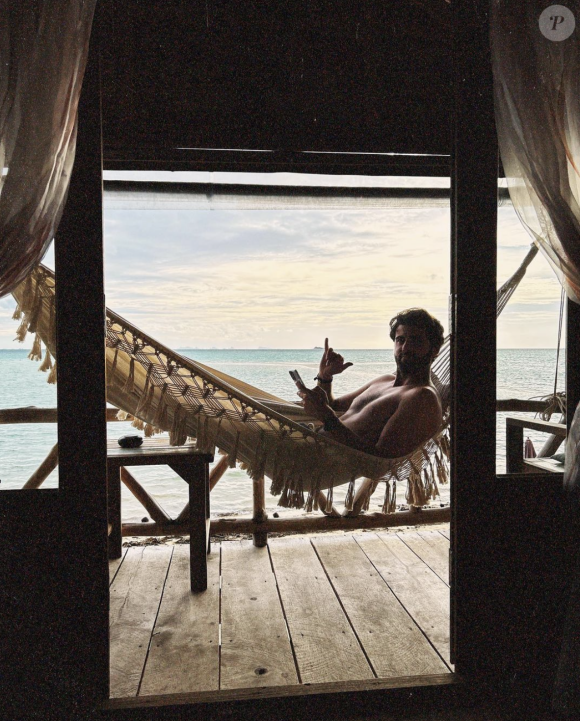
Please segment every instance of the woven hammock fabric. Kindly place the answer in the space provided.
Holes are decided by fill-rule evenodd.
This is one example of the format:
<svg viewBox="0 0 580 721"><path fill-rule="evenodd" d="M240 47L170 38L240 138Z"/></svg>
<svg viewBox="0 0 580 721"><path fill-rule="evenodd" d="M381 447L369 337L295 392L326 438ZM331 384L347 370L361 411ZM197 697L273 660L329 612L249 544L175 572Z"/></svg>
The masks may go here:
<svg viewBox="0 0 580 721"><path fill-rule="evenodd" d="M318 491L328 489L327 502L330 510L333 486L350 483L345 506L352 506L355 479L364 477L376 480L408 482L407 500L410 505L421 506L438 496L437 481L447 482L448 441L444 431L408 456L397 459L385 459L358 451L316 432L321 424L298 406L178 354L162 345L107 308L106 352L107 400L133 417L133 425L149 436L162 431L169 432L171 445L182 445L189 438L195 438L199 449L212 452L215 447L229 455L231 465L240 462L252 478L270 477L272 494L281 494L280 505L311 510L317 508ZM41 265L13 293L18 303L14 316L21 321L17 335L23 341L28 331L36 333L30 358L42 360L41 342L47 347L41 369L50 370L49 381L56 381L55 339L54 274ZM396 509L393 488L387 483L383 512L392 512Z"/></svg>

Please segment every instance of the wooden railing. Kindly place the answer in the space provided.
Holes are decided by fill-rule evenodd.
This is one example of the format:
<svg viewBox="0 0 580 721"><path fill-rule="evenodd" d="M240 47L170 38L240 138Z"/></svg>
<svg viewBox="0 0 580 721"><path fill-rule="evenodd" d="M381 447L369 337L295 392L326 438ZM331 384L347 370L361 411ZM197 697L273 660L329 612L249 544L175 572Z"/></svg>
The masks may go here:
<svg viewBox="0 0 580 721"><path fill-rule="evenodd" d="M332 529L348 530L369 528L427 524L449 522L451 515L450 507L415 509L388 514L361 512L373 483L368 481L361 484L355 496L353 511L341 513L334 505L330 510L295 518L269 519L265 508L265 478L253 481L253 514L251 518L224 518L211 520L211 534L253 533L255 545L265 545L268 532L297 532L308 533ZM125 523L122 527L123 536L183 535L188 533L189 506L185 506L176 518L171 518L130 472L126 467L121 474L121 480L147 512L152 521L139 523ZM57 408L21 408L0 410L0 424L29 423L57 423ZM58 449L56 444L41 464L24 485L24 489L39 488L58 463ZM510 399L497 401L496 412L541 412L549 405L545 401ZM210 491L214 488L229 467L229 458L223 455L210 472ZM107 422L119 422L117 408L107 408ZM326 495L321 491L319 498L320 509L326 509ZM515 453L515 441L512 441L512 453ZM519 452L522 457L521 446Z"/></svg>
<svg viewBox="0 0 580 721"><path fill-rule="evenodd" d="M566 424L534 419L506 417L506 473L524 473L528 464L536 472L550 468L547 464L536 461L523 459L524 440L524 429L540 431L549 435L549 439L535 458L540 459L545 459L556 452L559 446L566 439ZM549 470L560 471L563 469L555 467Z"/></svg>

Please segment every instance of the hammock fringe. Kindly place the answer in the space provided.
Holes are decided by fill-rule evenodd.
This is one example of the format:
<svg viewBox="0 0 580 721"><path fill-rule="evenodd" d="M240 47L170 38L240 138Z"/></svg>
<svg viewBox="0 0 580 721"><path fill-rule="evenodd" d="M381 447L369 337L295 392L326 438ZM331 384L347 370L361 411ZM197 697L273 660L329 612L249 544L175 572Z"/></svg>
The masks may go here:
<svg viewBox="0 0 580 721"><path fill-rule="evenodd" d="M387 485L383 507L389 514L396 509L396 481L408 482L407 498L409 505L422 506L438 493L437 482L446 483L449 446L445 433L402 459L383 459L356 451L317 434L316 426L300 407L174 353L111 312L107 311L106 343L107 399L121 410L119 417L128 420L148 438L158 433L168 432L171 445L181 445L192 438L200 451L213 452L216 447L228 454L231 469L238 464L252 478L271 477L271 493L281 495L280 506L318 510L320 490L326 491L325 513L332 512L334 486L347 483L346 510L353 510L357 478L372 479L361 510L368 510L371 496L381 479ZM20 321L16 336L21 342L29 331L36 333L30 357L42 361L41 370L49 371L48 382L56 383L54 279L50 271L40 266L14 292L17 304L13 319ZM42 344L47 347L43 361Z"/></svg>

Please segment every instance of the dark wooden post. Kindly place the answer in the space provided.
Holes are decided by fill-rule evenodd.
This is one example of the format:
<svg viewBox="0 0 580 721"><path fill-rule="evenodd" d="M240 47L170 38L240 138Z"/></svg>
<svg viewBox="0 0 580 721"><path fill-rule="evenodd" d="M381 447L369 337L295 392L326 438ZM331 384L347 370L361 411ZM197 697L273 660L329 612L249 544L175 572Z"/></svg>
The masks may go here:
<svg viewBox="0 0 580 721"><path fill-rule="evenodd" d="M566 422L569 430L576 407L580 401L580 305L568 300L566 317L567 321L566 330L566 386L567 408Z"/></svg>
<svg viewBox="0 0 580 721"><path fill-rule="evenodd" d="M471 668L476 655L474 626L478 625L482 598L473 569L479 564L486 521L482 498L489 499L489 484L495 478L496 312L496 254L498 153L493 108L492 77L488 38L487 3L477 1L458 3L454 6L456 34L455 51L455 130L452 193L452 293L452 454L452 642L457 672L462 672Z"/></svg>
<svg viewBox="0 0 580 721"><path fill-rule="evenodd" d="M523 459L524 430L523 426L519 426L509 422L509 417L506 421L506 473L521 473L523 469L522 457Z"/></svg>
<svg viewBox="0 0 580 721"><path fill-rule="evenodd" d="M67 685L75 697L74 702L90 707L108 697L109 666L106 459L106 393L104 340L105 318L103 269L102 166L101 123L97 23L96 17L79 108L77 150L68 199L55 241L58 404L59 482L64 514L70 520L66 525L68 552L63 559L63 606L67 627L62 653L66 658Z"/></svg>

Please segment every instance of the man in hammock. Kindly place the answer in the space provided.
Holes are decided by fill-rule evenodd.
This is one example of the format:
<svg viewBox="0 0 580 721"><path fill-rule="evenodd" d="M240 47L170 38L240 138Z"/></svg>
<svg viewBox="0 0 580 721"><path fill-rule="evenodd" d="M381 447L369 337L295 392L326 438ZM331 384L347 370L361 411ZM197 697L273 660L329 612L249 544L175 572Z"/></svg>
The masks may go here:
<svg viewBox="0 0 580 721"><path fill-rule="evenodd" d="M423 309L413 308L397 314L390 322L390 336L394 343L394 357L396 364L396 375L389 374L376 378L357 390L336 398L332 394L333 376L341 373L352 365L330 347L327 339L316 379L317 387L313 389L299 387L298 395L303 399L305 410L323 422L324 433L349 446L381 457L394 458L406 455L420 446L440 430L442 421L442 410L440 398L431 380L431 365L443 343L443 329L440 322Z"/></svg>

